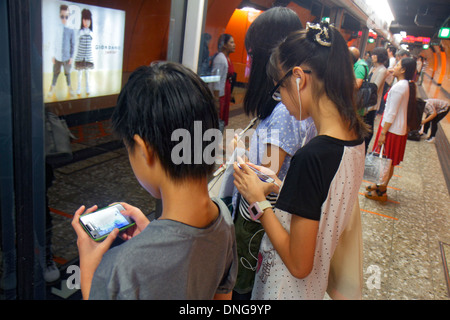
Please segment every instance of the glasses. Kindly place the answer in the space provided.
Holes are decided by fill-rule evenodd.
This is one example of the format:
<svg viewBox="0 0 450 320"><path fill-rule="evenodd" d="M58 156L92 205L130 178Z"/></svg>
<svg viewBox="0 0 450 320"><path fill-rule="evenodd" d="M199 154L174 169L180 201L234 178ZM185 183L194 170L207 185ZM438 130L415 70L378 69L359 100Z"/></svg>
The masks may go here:
<svg viewBox="0 0 450 320"><path fill-rule="evenodd" d="M62 15L61 14L60 19L68 20L69 16L67 15Z"/></svg>
<svg viewBox="0 0 450 320"><path fill-rule="evenodd" d="M282 79L278 81L278 82L270 93L270 96L276 101L281 101L281 95L279 91L278 90L279 88L288 77L292 75L293 69L291 69L284 75ZM304 73L310 74L311 72L311 70L303 70Z"/></svg>

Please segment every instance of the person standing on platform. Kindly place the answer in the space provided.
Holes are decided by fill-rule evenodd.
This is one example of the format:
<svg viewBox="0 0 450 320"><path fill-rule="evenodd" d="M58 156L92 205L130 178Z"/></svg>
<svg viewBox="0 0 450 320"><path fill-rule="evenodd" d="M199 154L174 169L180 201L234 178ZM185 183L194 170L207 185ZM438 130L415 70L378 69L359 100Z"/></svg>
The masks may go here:
<svg viewBox="0 0 450 320"><path fill-rule="evenodd" d="M388 72L383 86L382 99L379 106L378 112L376 113L381 115L383 113L385 105L385 102L384 98L387 93L391 87L394 83L394 78L392 74ZM388 56L388 61L387 70L392 70L396 63L397 63L396 54L397 50L394 46L390 45L386 48Z"/></svg>
<svg viewBox="0 0 450 320"><path fill-rule="evenodd" d="M219 119L224 122L224 126L228 125L230 103L231 101L231 91L234 74L234 67L229 55L235 51L235 45L234 38L228 34L223 34L219 37L218 44L218 54L216 54L212 62L212 73L220 75L220 81L215 83L213 90L215 96L219 101Z"/></svg>
<svg viewBox="0 0 450 320"><path fill-rule="evenodd" d="M367 132L366 126L356 112L355 97L355 79L347 43L337 29L327 23L323 22L319 24L307 24L307 29L291 33L272 54L268 71L276 84L271 93L278 93L289 112L300 121L312 117L318 132L317 136L297 151L293 157L285 179L282 184L274 173L270 176L281 186L275 208L266 202L266 195L274 190L273 184L262 182L250 168L251 163L234 164L234 182L241 195L249 201L252 219L260 221L265 231L260 247L252 298L256 300L285 299L323 299L327 288L330 263L339 239L352 214L364 172L364 136Z"/></svg>
<svg viewBox="0 0 450 320"><path fill-rule="evenodd" d="M381 103L383 90L385 81L387 74L386 64L388 60L387 50L382 47L376 47L372 52L372 58L373 66L370 71L369 76L369 81L377 85L378 91L377 98L378 96L377 104L373 106L368 108L366 115L364 116L364 120L369 127L371 133L365 138L366 144L366 150L370 143L373 136L374 128L374 124L376 115Z"/></svg>
<svg viewBox="0 0 450 320"><path fill-rule="evenodd" d="M264 12L252 23L247 32L245 40L246 49L251 58L251 66L247 89L244 99L244 109L247 115L258 118L259 122L251 138L249 149L249 161L257 165L271 168L277 175L280 180L284 179L289 167L293 155L302 145L308 143L317 133L311 117L303 121L299 121L291 115L279 96L274 97L269 94L273 86L273 80L266 74L272 50L287 36L292 32L302 30L302 25L298 16L293 10L283 7L274 7ZM249 204L246 199L236 192L234 195L235 219L237 246L239 265L237 280L233 295L233 299L245 300L251 297L257 263L257 258L261 240L264 234L264 230L260 222L252 220L249 211ZM277 197L277 193L267 195L267 199L274 207Z"/></svg>
<svg viewBox="0 0 450 320"><path fill-rule="evenodd" d="M212 93L206 84L194 72L180 64L169 62L161 62L143 66L134 71L121 91L112 118L112 128L125 144L133 171L141 186L154 197L162 200L163 208L161 217L150 222L141 210L125 203L121 203L125 210L122 214L130 216L137 224L121 233L125 243L109 248L120 230L116 229L102 242L94 242L79 223L80 214L96 211L97 205L88 209L83 205L76 211L72 223L77 235L77 246L79 251L81 290L84 299L100 300L105 299L138 300L192 300L231 299L237 272L236 244L233 221L228 208L222 200L208 196L207 180L214 169L214 162L208 162L206 152L211 142L189 139L189 150L197 149L203 157L197 162L197 152L182 151L187 158L180 162L179 155L173 152L181 142L170 137L176 131L183 132L183 142L197 134L194 121L201 122L201 137L208 130L218 130L218 118Z"/></svg>
<svg viewBox="0 0 450 320"><path fill-rule="evenodd" d="M393 74L398 80L390 90L387 96L386 107L381 120L374 143L373 151L380 150L382 145L384 145L383 155L392 160L392 163L387 183L382 185L372 184L366 187L365 197L370 199L384 202L387 201L387 186L394 173L394 167L398 165L403 160L408 134L408 110L415 110L416 98L416 87L413 81L416 70L416 61L412 58L404 58L397 63L393 70Z"/></svg>

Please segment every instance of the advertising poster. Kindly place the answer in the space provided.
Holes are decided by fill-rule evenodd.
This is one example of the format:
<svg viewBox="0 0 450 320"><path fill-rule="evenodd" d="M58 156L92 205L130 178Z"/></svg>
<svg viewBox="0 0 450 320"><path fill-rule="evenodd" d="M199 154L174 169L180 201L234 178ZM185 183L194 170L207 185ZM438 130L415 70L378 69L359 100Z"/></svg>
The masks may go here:
<svg viewBox="0 0 450 320"><path fill-rule="evenodd" d="M125 11L118 10L65 1L42 0L43 62L43 86L45 103L118 94L121 90L123 59L123 51L125 24Z"/></svg>

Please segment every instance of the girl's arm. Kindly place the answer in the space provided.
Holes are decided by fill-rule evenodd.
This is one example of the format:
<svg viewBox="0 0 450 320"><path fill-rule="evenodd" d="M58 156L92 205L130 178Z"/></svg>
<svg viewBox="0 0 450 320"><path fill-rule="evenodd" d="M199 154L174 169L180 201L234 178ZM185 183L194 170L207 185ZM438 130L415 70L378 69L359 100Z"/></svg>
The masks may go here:
<svg viewBox="0 0 450 320"><path fill-rule="evenodd" d="M437 114L436 110L433 109L432 113L428 115L427 116L423 121L422 119L422 124L424 124L434 119L437 115Z"/></svg>
<svg viewBox="0 0 450 320"><path fill-rule="evenodd" d="M266 144L266 149L261 166L267 167L268 168L274 172L275 172L278 177L278 175L282 165L288 153L281 148L275 145L271 144Z"/></svg>
<svg viewBox="0 0 450 320"><path fill-rule="evenodd" d="M316 238L318 230L319 222L293 215L291 220L290 233L285 230L275 215L273 209L268 208L261 217L260 220L269 238L288 269L293 276L299 278L305 278L311 271L313 266ZM235 174L234 172L234 182L237 188L244 198L251 204L265 200L265 183L259 180L255 173L244 164L240 164L241 169L234 163Z"/></svg>
<svg viewBox="0 0 450 320"><path fill-rule="evenodd" d="M318 221L308 219L293 215L290 227L290 234L285 230L275 215L271 208L265 210L264 214L261 216L260 220L267 234L275 249L278 253L291 274L295 277L301 279L309 275L313 267L316 239L319 225Z"/></svg>

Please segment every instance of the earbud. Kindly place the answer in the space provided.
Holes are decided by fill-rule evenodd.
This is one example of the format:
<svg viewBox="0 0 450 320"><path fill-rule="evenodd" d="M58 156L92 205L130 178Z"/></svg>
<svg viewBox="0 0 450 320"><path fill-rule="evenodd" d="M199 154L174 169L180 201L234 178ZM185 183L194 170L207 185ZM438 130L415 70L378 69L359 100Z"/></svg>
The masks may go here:
<svg viewBox="0 0 450 320"><path fill-rule="evenodd" d="M299 89L299 85L301 80L301 77L297 77L299 78L296 78L297 89L297 93L299 102L299 120L302 120L301 115L301 111L302 107L300 95Z"/></svg>

